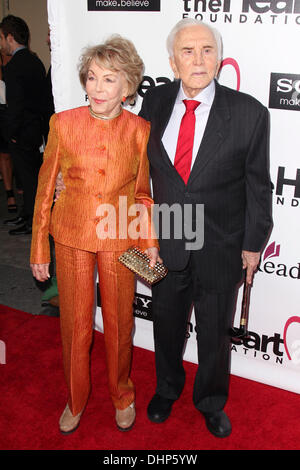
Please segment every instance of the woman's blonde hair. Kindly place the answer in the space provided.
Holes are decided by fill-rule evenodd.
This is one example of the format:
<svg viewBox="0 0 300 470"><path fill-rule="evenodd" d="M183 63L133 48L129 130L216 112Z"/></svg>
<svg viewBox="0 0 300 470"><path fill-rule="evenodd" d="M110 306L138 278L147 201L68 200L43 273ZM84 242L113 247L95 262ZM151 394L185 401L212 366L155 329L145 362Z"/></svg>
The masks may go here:
<svg viewBox="0 0 300 470"><path fill-rule="evenodd" d="M90 64L94 59L98 66L104 67L110 70L123 72L128 84L129 90L128 96L126 97L129 102L134 101L137 90L142 80L144 71L144 64L137 52L135 47L131 41L122 37L119 35L114 35L110 37L102 44L86 48L80 58L79 67L79 76L81 84L85 89Z"/></svg>

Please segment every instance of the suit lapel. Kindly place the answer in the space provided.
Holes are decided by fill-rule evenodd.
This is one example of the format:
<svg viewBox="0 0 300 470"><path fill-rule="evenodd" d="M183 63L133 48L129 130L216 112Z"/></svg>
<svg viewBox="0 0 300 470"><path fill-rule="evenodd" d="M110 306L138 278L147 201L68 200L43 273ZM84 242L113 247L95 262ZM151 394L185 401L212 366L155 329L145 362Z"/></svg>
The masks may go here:
<svg viewBox="0 0 300 470"><path fill-rule="evenodd" d="M175 81L170 84L170 87L168 91L168 95L164 97L165 98L161 101L160 112L159 127L160 137L162 138L166 128L171 116L179 89L180 83L179 81Z"/></svg>
<svg viewBox="0 0 300 470"><path fill-rule="evenodd" d="M214 158L218 149L226 138L229 126L230 114L228 103L223 89L216 81L215 83L216 87L215 96L211 109L202 141L198 151L197 156L192 169L188 184L192 182L196 178L200 171L202 171L209 161Z"/></svg>
<svg viewBox="0 0 300 470"><path fill-rule="evenodd" d="M172 178L176 178L176 180L179 184L183 185L185 184L173 165L168 155L162 142L163 135L168 124L173 110L179 89L180 85L180 81L175 81L171 83L168 95L164 97L161 103L160 112L159 126L157 130L159 135L160 142L160 146L162 158L162 162L168 167L168 170L172 172Z"/></svg>

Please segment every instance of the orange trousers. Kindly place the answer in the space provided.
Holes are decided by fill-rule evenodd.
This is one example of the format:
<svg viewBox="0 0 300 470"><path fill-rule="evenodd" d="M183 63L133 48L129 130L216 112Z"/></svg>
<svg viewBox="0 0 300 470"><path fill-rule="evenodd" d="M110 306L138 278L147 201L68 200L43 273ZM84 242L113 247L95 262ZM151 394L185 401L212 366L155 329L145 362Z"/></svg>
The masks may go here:
<svg viewBox="0 0 300 470"><path fill-rule="evenodd" d="M134 386L130 378L132 351L133 306L134 294L134 274L117 261L121 252L104 252L93 253L72 248L56 243L55 247L56 259L56 270L60 307L60 316L64 370L69 393L68 404L73 415L80 413L86 405L90 391L90 351L93 333L93 312L95 292L95 267L97 262L98 270L106 356L108 375L109 390L113 404L118 409L126 409L134 400Z"/></svg>

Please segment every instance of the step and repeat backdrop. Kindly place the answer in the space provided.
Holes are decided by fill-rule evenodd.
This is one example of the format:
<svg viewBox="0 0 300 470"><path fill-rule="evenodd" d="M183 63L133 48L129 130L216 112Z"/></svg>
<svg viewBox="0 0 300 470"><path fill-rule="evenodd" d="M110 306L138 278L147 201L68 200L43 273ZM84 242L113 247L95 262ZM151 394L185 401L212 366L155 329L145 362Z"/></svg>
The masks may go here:
<svg viewBox="0 0 300 470"><path fill-rule="evenodd" d="M118 33L132 40L145 63L145 74L135 106L128 108L135 113L139 112L144 94L149 87L159 86L174 78L169 65L165 42L170 29L182 18L195 18L210 24L218 29L222 35L224 45L223 60L219 83L252 95L270 109L270 172L273 185L273 208L274 228L266 246L252 287L249 316L249 326L250 338L238 344L232 343L231 372L236 375L300 393L300 166L299 162L300 102L300 62L299 58L300 24L300 0L77 0L48 0L49 23L51 30L53 92L56 112L87 104L85 94L79 82L77 67L79 57L84 47L100 43L113 33ZM151 295L150 288L138 281L134 306L135 314L134 345L153 350ZM195 322L193 312L187 327L187 340L184 355L185 360L197 363ZM95 328L102 331L101 302L99 296L95 306ZM239 326L242 291L241 287L238 297L234 325Z"/></svg>

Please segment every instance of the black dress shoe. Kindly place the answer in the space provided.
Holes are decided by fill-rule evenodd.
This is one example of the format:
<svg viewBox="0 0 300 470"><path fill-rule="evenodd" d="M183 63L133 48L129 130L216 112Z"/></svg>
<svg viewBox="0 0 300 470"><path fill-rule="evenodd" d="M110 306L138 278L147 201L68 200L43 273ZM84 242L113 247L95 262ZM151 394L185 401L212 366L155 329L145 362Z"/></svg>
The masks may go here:
<svg viewBox="0 0 300 470"><path fill-rule="evenodd" d="M169 416L171 412L172 406L175 400L169 399L161 396L157 394L155 394L149 404L147 410L147 412L149 420L156 423L160 423L166 420Z"/></svg>
<svg viewBox="0 0 300 470"><path fill-rule="evenodd" d="M23 224L25 223L25 219L22 217L19 216L12 219L7 219L3 221L3 224L9 226L14 226L18 225L22 223Z"/></svg>
<svg viewBox="0 0 300 470"><path fill-rule="evenodd" d="M32 232L32 227L25 223L25 224L15 229L8 231L9 235L24 235L31 234Z"/></svg>
<svg viewBox="0 0 300 470"><path fill-rule="evenodd" d="M226 414L223 410L211 413L202 413L205 419L207 428L214 436L219 437L227 437L230 435L231 431L232 430L230 421Z"/></svg>

